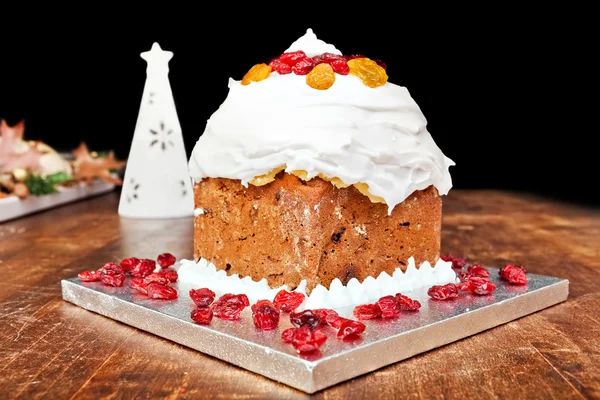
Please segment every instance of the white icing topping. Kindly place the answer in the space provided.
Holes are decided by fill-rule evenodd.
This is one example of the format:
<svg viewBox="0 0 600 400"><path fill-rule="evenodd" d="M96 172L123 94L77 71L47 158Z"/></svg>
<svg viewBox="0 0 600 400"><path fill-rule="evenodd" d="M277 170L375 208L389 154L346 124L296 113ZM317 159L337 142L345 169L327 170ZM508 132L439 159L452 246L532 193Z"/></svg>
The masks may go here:
<svg viewBox="0 0 600 400"><path fill-rule="evenodd" d="M434 285L452 282L458 282L455 272L451 269L452 263L439 259L434 268L426 261L417 269L413 257L409 258L406 273L397 268L391 276L384 272L377 277L367 277L362 283L353 277L345 287L338 278L334 279L328 288L318 284L298 309L332 308L336 309L374 302L383 296L399 293L405 294L417 289ZM246 294L252 304L263 299L272 300L281 289L290 290L287 285L272 289L265 278L257 282L248 277L240 278L237 274L229 275L223 270L217 270L213 264L202 258L198 263L188 260L181 260L178 272L180 284L195 288L206 287L214 291L219 296L225 293ZM306 294L306 281L303 280L295 290Z"/></svg>
<svg viewBox="0 0 600 400"><path fill-rule="evenodd" d="M321 173L328 177L339 177L345 184L366 183L371 194L384 199L391 213L394 207L415 191L434 185L442 195L447 194L452 185L448 168L455 163L443 155L426 128L427 121L406 88L391 83L375 88L367 87L357 76L336 74L336 82L328 90L316 90L306 84L306 77L294 74L282 75L273 72L270 77L262 81L244 85L234 79L229 79L229 94L224 102L208 121L204 132L194 147L189 165L191 175L197 182L206 177L238 179L246 186L256 177L286 164L286 171L306 170L310 179ZM300 46L304 50L322 50L320 42L311 32L293 44L292 50Z"/></svg>
<svg viewBox="0 0 600 400"><path fill-rule="evenodd" d="M204 214L205 212L203 208L196 208L194 211L194 216L198 217L199 216Z"/></svg>
<svg viewBox="0 0 600 400"><path fill-rule="evenodd" d="M332 45L325 42L317 38L313 31L309 28L304 36L301 37L293 43L290 46L285 52L304 51L308 57L312 57L326 53L330 53L340 55L342 55L342 53Z"/></svg>

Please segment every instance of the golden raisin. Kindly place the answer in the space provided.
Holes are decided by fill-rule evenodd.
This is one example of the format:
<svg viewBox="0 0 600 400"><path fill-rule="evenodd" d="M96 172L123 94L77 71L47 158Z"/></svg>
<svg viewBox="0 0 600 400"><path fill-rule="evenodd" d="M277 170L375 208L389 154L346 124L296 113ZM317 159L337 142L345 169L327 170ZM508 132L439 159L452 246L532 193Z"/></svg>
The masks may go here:
<svg viewBox="0 0 600 400"><path fill-rule="evenodd" d="M373 88L384 85L387 82L388 78L386 71L374 61L368 58L356 58L348 61L348 65L350 69L350 74L354 75L360 78L366 86Z"/></svg>
<svg viewBox="0 0 600 400"><path fill-rule="evenodd" d="M258 82L263 80L267 78L271 74L272 67L264 63L260 63L262 64L257 64L252 67L244 76L241 82L242 85L247 85L253 82Z"/></svg>
<svg viewBox="0 0 600 400"><path fill-rule="evenodd" d="M335 74L330 64L325 63L321 63L316 66L307 74L306 79L306 83L311 87L315 89L321 90L325 90L329 88L334 84L335 80Z"/></svg>

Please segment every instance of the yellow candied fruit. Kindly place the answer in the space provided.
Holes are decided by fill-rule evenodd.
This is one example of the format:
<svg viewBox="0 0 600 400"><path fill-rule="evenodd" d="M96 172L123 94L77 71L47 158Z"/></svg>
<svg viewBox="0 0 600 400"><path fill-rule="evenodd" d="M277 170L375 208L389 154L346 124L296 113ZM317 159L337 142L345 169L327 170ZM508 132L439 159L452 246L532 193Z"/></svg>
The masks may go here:
<svg viewBox="0 0 600 400"><path fill-rule="evenodd" d="M388 76L384 68L379 65L374 61L368 58L356 58L348 61L349 73L360 78L365 85L373 88L384 85L388 81Z"/></svg>
<svg viewBox="0 0 600 400"><path fill-rule="evenodd" d="M270 73L271 73L272 67L264 63L260 63L262 64L257 64L252 67L244 76L241 82L242 85L248 85L252 82L258 82L263 80L269 77Z"/></svg>
<svg viewBox="0 0 600 400"><path fill-rule="evenodd" d="M286 169L286 164L265 174L256 177L251 181L249 183L255 186L263 186L275 180L275 176L280 172ZM353 185L360 193L366 196L374 203L386 203L383 198L373 195L369 192L369 188L368 184L360 182ZM336 177L331 178L319 173L317 176L322 179L332 183L337 188L344 188L352 186L344 183L340 178ZM308 172L304 170L295 170L290 173L305 181L309 181Z"/></svg>
<svg viewBox="0 0 600 400"><path fill-rule="evenodd" d="M334 84L335 80L335 74L330 64L325 63L321 63L316 66L308 73L306 77L306 81L307 85L314 89L321 90L327 90Z"/></svg>

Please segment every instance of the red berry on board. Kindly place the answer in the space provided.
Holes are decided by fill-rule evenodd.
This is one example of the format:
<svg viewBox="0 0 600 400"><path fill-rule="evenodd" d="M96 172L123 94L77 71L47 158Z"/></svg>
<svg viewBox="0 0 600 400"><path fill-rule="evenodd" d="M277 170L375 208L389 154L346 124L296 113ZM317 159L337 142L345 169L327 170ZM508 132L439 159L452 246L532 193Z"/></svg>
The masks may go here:
<svg viewBox="0 0 600 400"><path fill-rule="evenodd" d="M210 324L213 318L213 312L211 308L209 307L200 307L191 312L191 319L195 322L199 324L206 325Z"/></svg>
<svg viewBox="0 0 600 400"><path fill-rule="evenodd" d="M78 274L78 277L81 281L86 282L93 282L100 281L101 277L99 271L83 271Z"/></svg>
<svg viewBox="0 0 600 400"><path fill-rule="evenodd" d="M144 278L132 278L129 283L130 287L136 290L145 295L149 294L148 293L146 287L146 283L144 282Z"/></svg>
<svg viewBox="0 0 600 400"><path fill-rule="evenodd" d="M101 275L101 279L102 283L108 286L119 287L123 286L125 279L125 274L123 273L116 273L114 274L105 274Z"/></svg>
<svg viewBox="0 0 600 400"><path fill-rule="evenodd" d="M146 287L148 297L152 299L163 300L172 300L177 298L178 296L176 289L170 286L161 284L156 282L151 282Z"/></svg>
<svg viewBox="0 0 600 400"><path fill-rule="evenodd" d="M120 265L123 269L126 272L130 271L133 267L140 263L140 259L135 257L131 257L129 258L123 259L120 263Z"/></svg>
<svg viewBox="0 0 600 400"><path fill-rule="evenodd" d="M156 263L154 260L146 259L142 259L139 263L132 268L130 272L131 272L132 276L136 277L143 278L153 273L156 267Z"/></svg>
<svg viewBox="0 0 600 400"><path fill-rule="evenodd" d="M162 268L157 274L166 278L168 281L172 282L176 282L178 279L178 274L176 270L172 268Z"/></svg>
<svg viewBox="0 0 600 400"><path fill-rule="evenodd" d="M311 353L317 350L326 342L327 338L326 334L319 329L315 330L311 330L308 326L303 326L299 328L296 328L291 339L291 343L298 353Z"/></svg>
<svg viewBox="0 0 600 400"><path fill-rule="evenodd" d="M339 316L335 310L322 308L323 309L313 309L312 312L317 315L318 315L321 320L321 326L325 323L333 327L334 328L338 329L340 325L344 322L345 318Z"/></svg>
<svg viewBox="0 0 600 400"><path fill-rule="evenodd" d="M143 278L143 281L146 286L147 285L153 282L159 283L164 285L168 285L171 283L170 282L167 278L163 276L158 273L153 273Z"/></svg>
<svg viewBox="0 0 600 400"><path fill-rule="evenodd" d="M428 294L432 299L437 300L448 300L452 299L457 298L459 293L457 286L453 283L449 283L444 285L435 285L428 289Z"/></svg>
<svg viewBox="0 0 600 400"><path fill-rule="evenodd" d="M461 291L471 291L473 287L473 285L471 282L467 281L463 282L456 284L458 290Z"/></svg>
<svg viewBox="0 0 600 400"><path fill-rule="evenodd" d="M440 258L444 261L448 262L452 262L452 268L455 269L461 269L467 265L467 262L465 258L456 256L451 254L447 254L445 255L441 255Z"/></svg>
<svg viewBox="0 0 600 400"><path fill-rule="evenodd" d="M253 317L253 321L256 328L263 330L271 330L277 328L279 321L280 313L276 306L272 302L268 300L258 300L251 308Z"/></svg>
<svg viewBox="0 0 600 400"><path fill-rule="evenodd" d="M507 264L499 270L499 274L501 278L507 280L510 284L522 285L526 284L528 281L525 268L517 265L511 264Z"/></svg>
<svg viewBox="0 0 600 400"><path fill-rule="evenodd" d="M473 285L471 289L472 292L477 295L488 295L492 293L492 292L496 290L496 286L493 282L489 281L488 281L478 285Z"/></svg>
<svg viewBox="0 0 600 400"><path fill-rule="evenodd" d="M285 290L280 290L275 296L273 302L282 312L292 312L301 305L305 298L305 294L298 292L289 292Z"/></svg>
<svg viewBox="0 0 600 400"><path fill-rule="evenodd" d="M215 292L207 288L202 288L198 289L190 289L189 295L193 302L199 307L208 307L214 300L216 296Z"/></svg>
<svg viewBox="0 0 600 400"><path fill-rule="evenodd" d="M337 337L341 339L353 339L359 336L364 331L366 327L363 323L358 321L348 320L341 325L337 334Z"/></svg>
<svg viewBox="0 0 600 400"><path fill-rule="evenodd" d="M382 311L377 303L370 304L360 305L356 306L353 311L353 315L360 320L365 320L376 319L381 317Z"/></svg>
<svg viewBox="0 0 600 400"><path fill-rule="evenodd" d="M298 62L303 60L307 58L307 57L304 51L298 50L300 51L288 52L284 53L278 58L281 62L290 66L295 66Z"/></svg>
<svg viewBox="0 0 600 400"><path fill-rule="evenodd" d="M290 321L294 326L299 328L305 326L306 326L312 330L314 330L323 324L326 321L321 321L321 318L311 310L305 310L298 312L294 312L290 314Z"/></svg>
<svg viewBox="0 0 600 400"><path fill-rule="evenodd" d="M243 309L249 306L249 300L245 294L232 294L228 293L223 295L212 304L213 315L218 318L230 320L238 320Z"/></svg>
<svg viewBox="0 0 600 400"><path fill-rule="evenodd" d="M405 295L400 294L402 293L397 293L395 296L399 304L402 311L417 311L420 309L421 305L419 301L412 299Z"/></svg>
<svg viewBox="0 0 600 400"><path fill-rule="evenodd" d="M489 281L489 277L485 277L477 275L473 275L472 273L461 271L458 275L459 279L463 282L467 282L471 283L475 285L478 285Z"/></svg>
<svg viewBox="0 0 600 400"><path fill-rule="evenodd" d="M298 328L294 327L290 328L289 328L283 331L281 336L284 343L291 343L295 332Z"/></svg>
<svg viewBox="0 0 600 400"><path fill-rule="evenodd" d="M162 253L164 254L160 254L157 258L157 261L160 266L164 268L172 266L176 261L176 257L170 253Z"/></svg>
<svg viewBox="0 0 600 400"><path fill-rule="evenodd" d="M473 275L488 278L490 275L489 271L485 268L478 264L472 264L474 265L470 265L467 269L467 272Z"/></svg>
<svg viewBox="0 0 600 400"><path fill-rule="evenodd" d="M400 305L398 301L395 296L389 295L380 298L377 302L381 311L381 318L394 318L400 315L401 310Z"/></svg>

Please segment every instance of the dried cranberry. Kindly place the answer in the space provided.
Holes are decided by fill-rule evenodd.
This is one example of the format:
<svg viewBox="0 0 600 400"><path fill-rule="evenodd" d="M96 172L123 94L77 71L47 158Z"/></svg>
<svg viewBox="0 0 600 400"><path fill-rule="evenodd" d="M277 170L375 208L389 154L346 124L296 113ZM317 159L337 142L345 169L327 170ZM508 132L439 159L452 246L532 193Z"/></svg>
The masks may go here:
<svg viewBox="0 0 600 400"><path fill-rule="evenodd" d="M230 320L238 320L243 309L249 305L249 300L245 294L228 294L223 295L211 305L215 317Z"/></svg>
<svg viewBox="0 0 600 400"><path fill-rule="evenodd" d="M320 326L325 321L321 321L321 318L311 310L303 310L305 311L295 312L290 314L290 322L296 327L301 327L306 326L312 330L313 330Z"/></svg>
<svg viewBox="0 0 600 400"><path fill-rule="evenodd" d="M321 60L321 62L330 63L333 61L341 59L343 59L344 58L340 55L335 54L326 52L326 53L321 54L320 58Z"/></svg>
<svg viewBox="0 0 600 400"><path fill-rule="evenodd" d="M389 295L380 298L377 302L381 311L381 318L394 318L400 315L401 310L400 305L398 301L395 296Z"/></svg>
<svg viewBox="0 0 600 400"><path fill-rule="evenodd" d="M311 58L313 63L315 66L323 62L323 56L321 55L316 55Z"/></svg>
<svg viewBox="0 0 600 400"><path fill-rule="evenodd" d="M285 290L280 290L275 296L273 303L278 307L280 311L285 312L292 312L301 305L305 298L305 294L298 292L289 292Z"/></svg>
<svg viewBox="0 0 600 400"><path fill-rule="evenodd" d="M291 338L291 343L298 353L309 353L313 352L317 350L326 342L327 338L326 334L319 329L315 330L311 330L307 325L295 329Z"/></svg>
<svg viewBox="0 0 600 400"><path fill-rule="evenodd" d="M199 324L206 325L210 324L213 318L213 312L211 308L209 307L200 307L191 312L191 319L195 322Z"/></svg>
<svg viewBox="0 0 600 400"><path fill-rule="evenodd" d="M341 325L337 334L337 337L341 339L354 339L364 331L366 327L364 324L358 321L348 320Z"/></svg>
<svg viewBox="0 0 600 400"><path fill-rule="evenodd" d="M151 282L146 287L147 293L149 298L153 299L166 300L172 300L177 298L178 294L175 288L155 282Z"/></svg>
<svg viewBox="0 0 600 400"><path fill-rule="evenodd" d="M395 296L399 304L402 311L417 311L420 309L421 305L419 301L412 299L405 295L400 294L402 293L397 293Z"/></svg>
<svg viewBox="0 0 600 400"><path fill-rule="evenodd" d="M176 282L178 279L178 274L176 270L172 268L162 268L157 274L166 278L168 281L172 282Z"/></svg>
<svg viewBox="0 0 600 400"><path fill-rule="evenodd" d="M379 59L375 59L377 60L372 60L374 61L381 67L385 70L387 70L387 66L386 63Z"/></svg>
<svg viewBox="0 0 600 400"><path fill-rule="evenodd" d="M125 274L123 273L115 273L113 274L103 274L101 275L101 279L102 283L108 286L119 287L123 286L125 279Z"/></svg>
<svg viewBox="0 0 600 400"><path fill-rule="evenodd" d="M292 66L296 65L299 61L306 59L307 57L304 51L299 50L299 51L290 52L284 53L279 57L279 60L283 63Z"/></svg>
<svg viewBox="0 0 600 400"><path fill-rule="evenodd" d="M501 278L506 280L512 284L522 285L527 283L528 281L525 268L517 265L507 264L499 270L499 274Z"/></svg>
<svg viewBox="0 0 600 400"><path fill-rule="evenodd" d="M346 60L342 58L329 62L334 72L341 75L348 75L350 71L350 69L348 65Z"/></svg>
<svg viewBox="0 0 600 400"><path fill-rule="evenodd" d="M351 60L357 58L365 58L365 55L359 54L354 54L349 56L349 60Z"/></svg>
<svg viewBox="0 0 600 400"><path fill-rule="evenodd" d="M428 289L428 294L432 299L437 300L447 300L452 299L458 297L459 292L457 286L453 283L449 283L444 285L435 285Z"/></svg>
<svg viewBox="0 0 600 400"><path fill-rule="evenodd" d="M198 307L208 307L214 300L216 296L215 292L207 288L201 288L199 289L190 289L189 294L190 297L193 301Z"/></svg>
<svg viewBox="0 0 600 400"><path fill-rule="evenodd" d="M273 59L269 64L274 72L276 72L281 75L283 75L288 74L292 72L292 67L289 65L280 61L279 59Z"/></svg>
<svg viewBox="0 0 600 400"><path fill-rule="evenodd" d="M253 321L256 328L263 330L271 330L277 328L279 321L280 314L278 309L271 301L267 300L260 300L253 304L251 308L253 316Z"/></svg>
<svg viewBox="0 0 600 400"><path fill-rule="evenodd" d="M473 285L471 282L467 281L463 282L461 282L455 285L459 291L471 291L473 287Z"/></svg>
<svg viewBox="0 0 600 400"><path fill-rule="evenodd" d="M343 322L348 319L339 316L335 310L330 309L326 309L313 309L312 312L317 315L318 315L321 320L321 324L326 323L334 328L338 329Z"/></svg>
<svg viewBox="0 0 600 400"><path fill-rule="evenodd" d="M82 272L78 274L78 277L81 281L86 282L93 282L100 281L101 277L100 275L100 271L82 271Z"/></svg>
<svg viewBox="0 0 600 400"><path fill-rule="evenodd" d="M157 273L153 273L143 278L144 284L148 285L150 283L154 282L159 283L165 285L169 285L170 281L165 277Z"/></svg>
<svg viewBox="0 0 600 400"><path fill-rule="evenodd" d="M129 284L131 288L132 288L140 292L145 295L149 294L148 293L146 287L148 285L144 282L144 278L132 278Z"/></svg>
<svg viewBox="0 0 600 400"><path fill-rule="evenodd" d="M461 282L468 282L473 284L474 285L478 285L489 281L489 278L472 274L468 272L460 272L458 275Z"/></svg>
<svg viewBox="0 0 600 400"><path fill-rule="evenodd" d="M164 268L172 266L176 261L176 257L170 253L162 253L164 254L160 254L157 258L157 262L160 266Z"/></svg>
<svg viewBox="0 0 600 400"><path fill-rule="evenodd" d="M472 264L474 265L470 265L467 269L467 272L473 275L488 278L490 274L489 275L489 271L485 268L478 264Z"/></svg>
<svg viewBox="0 0 600 400"><path fill-rule="evenodd" d="M311 58L305 58L298 62L292 66L292 71L297 75L306 75L313 69L315 65L313 62Z"/></svg>
<svg viewBox="0 0 600 400"><path fill-rule="evenodd" d="M286 343L291 343L295 332L298 328L294 327L283 330L282 335L281 334L282 340Z"/></svg>
<svg viewBox="0 0 600 400"><path fill-rule="evenodd" d="M146 259L142 259L139 263L132 268L130 272L135 277L143 278L153 273L156 267L156 263L154 260Z"/></svg>
<svg viewBox="0 0 600 400"><path fill-rule="evenodd" d="M130 271L135 266L140 263L140 259L139 259L135 257L132 257L124 259L120 262L120 265L123 269L126 272Z"/></svg>
<svg viewBox="0 0 600 400"><path fill-rule="evenodd" d="M116 264L112 262L109 262L105 264L97 271L99 271L101 275L107 274L110 275L123 274L124 270L121 266Z"/></svg>
<svg viewBox="0 0 600 400"><path fill-rule="evenodd" d="M464 268L467 264L467 262L465 258L464 258L449 254L445 255L441 255L440 258L444 261L448 262L452 262L452 268L455 269L460 269Z"/></svg>
<svg viewBox="0 0 600 400"><path fill-rule="evenodd" d="M489 281L487 281L482 284L478 285L473 285L471 289L472 292L477 295L488 295L492 293L492 292L496 290L496 286L493 282Z"/></svg>
<svg viewBox="0 0 600 400"><path fill-rule="evenodd" d="M368 304L356 306L353 311L353 315L360 320L366 320L375 319L381 317L382 311L377 303L373 304Z"/></svg>

